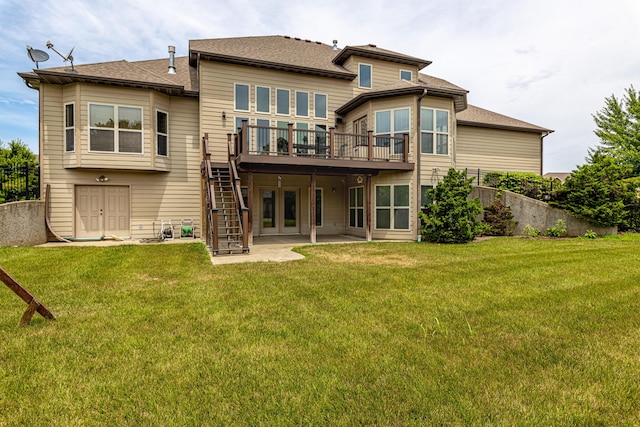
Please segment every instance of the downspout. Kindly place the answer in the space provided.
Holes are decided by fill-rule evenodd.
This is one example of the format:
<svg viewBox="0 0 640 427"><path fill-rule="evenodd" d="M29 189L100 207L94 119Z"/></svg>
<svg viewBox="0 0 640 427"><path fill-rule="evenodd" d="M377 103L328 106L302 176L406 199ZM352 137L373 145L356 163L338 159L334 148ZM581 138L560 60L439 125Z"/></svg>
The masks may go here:
<svg viewBox="0 0 640 427"><path fill-rule="evenodd" d="M422 94L417 97L416 119L417 141L417 147L415 150L417 170L417 183L416 188L418 211L420 210L421 206L421 148L420 150L421 142L421 102L423 98L427 95L427 90L428 89L424 88ZM416 220L416 235L419 242L421 238L420 233L420 227L419 219ZM417 216L417 210L416 213Z"/></svg>
<svg viewBox="0 0 640 427"><path fill-rule="evenodd" d="M540 162L541 160L540 169L540 174L542 177L543 173L543 143L544 138L552 133L553 132L549 131L542 134L541 133L540 142Z"/></svg>

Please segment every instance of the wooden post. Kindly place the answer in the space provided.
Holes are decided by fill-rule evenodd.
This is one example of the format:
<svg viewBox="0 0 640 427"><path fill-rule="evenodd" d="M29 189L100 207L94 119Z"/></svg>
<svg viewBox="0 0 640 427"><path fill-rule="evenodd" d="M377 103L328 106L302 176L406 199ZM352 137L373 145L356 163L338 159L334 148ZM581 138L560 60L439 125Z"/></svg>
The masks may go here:
<svg viewBox="0 0 640 427"><path fill-rule="evenodd" d="M373 160L373 133L372 129L367 131L368 135L368 160L371 161Z"/></svg>
<svg viewBox="0 0 640 427"><path fill-rule="evenodd" d="M330 127L329 132L330 149L329 154L330 158L335 158L335 127Z"/></svg>
<svg viewBox="0 0 640 427"><path fill-rule="evenodd" d="M247 199L248 197L247 203L248 201L247 208L249 209L248 216L248 223L249 243L253 245L253 203L254 181L253 172L248 172L247 177L248 194Z"/></svg>
<svg viewBox="0 0 640 427"><path fill-rule="evenodd" d="M311 175L310 206L310 215L311 220L310 229L310 240L312 244L316 244L316 175L313 171Z"/></svg>
<svg viewBox="0 0 640 427"><path fill-rule="evenodd" d="M19 323L19 326L28 325L34 313L37 312L46 319L55 320L55 315L37 300L33 296L2 268L0 266L0 280L10 289L24 301L29 305L22 317Z"/></svg>
<svg viewBox="0 0 640 427"><path fill-rule="evenodd" d="M289 156L292 156L293 154L293 123L288 123L288 152Z"/></svg>
<svg viewBox="0 0 640 427"><path fill-rule="evenodd" d="M367 175L366 178L365 190L366 192L366 210L365 214L366 218L366 241L372 241L372 220L373 198L372 179L371 175Z"/></svg>

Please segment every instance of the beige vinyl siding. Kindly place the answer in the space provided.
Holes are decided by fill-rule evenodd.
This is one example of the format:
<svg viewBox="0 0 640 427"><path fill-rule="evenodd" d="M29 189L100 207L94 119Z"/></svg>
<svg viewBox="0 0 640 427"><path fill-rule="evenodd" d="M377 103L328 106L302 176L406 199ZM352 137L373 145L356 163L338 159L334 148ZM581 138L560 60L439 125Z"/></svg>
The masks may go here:
<svg viewBox="0 0 640 427"><path fill-rule="evenodd" d="M235 117L248 117L251 125L256 125L256 119L269 120L272 127L279 121L285 121L325 125L328 129L335 124L335 109L350 100L349 81L284 72L206 61L202 61L200 71L200 134L208 133L213 160L218 162L227 160L227 133L236 133L235 124ZM249 84L249 96L250 112L234 112L234 83ZM256 86L269 87L271 92L270 100L271 106L270 113L256 113ZM309 92L309 118L295 117L295 90ZM290 116L276 115L276 89L286 89L290 91ZM327 94L327 119L313 118L315 93ZM221 118L224 111L226 119Z"/></svg>
<svg viewBox="0 0 640 427"><path fill-rule="evenodd" d="M518 171L540 173L541 169L540 134L469 126L458 126L457 133L457 169L470 168L487 170Z"/></svg>
<svg viewBox="0 0 640 427"><path fill-rule="evenodd" d="M357 56L352 56L345 64L350 71L357 74L359 71L359 64L366 64L371 65L372 83L371 89L359 88L359 79L357 78L352 82L353 92L354 96L372 89L379 89L384 86L400 81L400 69L405 70L412 71L412 77L414 82L418 73L417 67L391 62Z"/></svg>
<svg viewBox="0 0 640 427"><path fill-rule="evenodd" d="M150 111L152 98L169 114L171 172L135 171L122 170L118 162L96 163L96 169L81 169L64 168L64 103L78 96L77 85L61 86L44 84L40 86L42 120L41 143L42 185L51 184L51 222L53 230L62 236L74 236L75 185L124 186L130 187L131 225L131 237L135 239L153 237L159 230L161 219L171 219L177 230L182 218L191 218L200 231L202 210L201 206L200 145L198 135L198 101L194 99L169 97L141 90L132 90L92 87L85 92L85 85L80 85L79 92L82 102L75 107L81 106L77 126L76 150L82 150L83 164L85 155L92 157L86 151L88 147L88 102L110 102L118 98L118 105L142 105L145 146L145 157L151 158L152 121L150 116L156 113ZM120 162L127 162L130 155L112 154ZM100 174L110 179L103 183L95 181ZM114 90L119 94L120 98L108 95Z"/></svg>

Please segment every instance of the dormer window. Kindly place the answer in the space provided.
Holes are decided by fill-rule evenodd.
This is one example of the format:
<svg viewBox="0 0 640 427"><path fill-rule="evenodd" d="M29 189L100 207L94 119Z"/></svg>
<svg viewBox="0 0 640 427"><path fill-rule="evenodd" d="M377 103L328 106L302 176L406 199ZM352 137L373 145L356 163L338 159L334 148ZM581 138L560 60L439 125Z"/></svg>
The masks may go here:
<svg viewBox="0 0 640 427"><path fill-rule="evenodd" d="M359 64L359 88L366 88L370 89L372 86L372 69L371 65L367 64Z"/></svg>
<svg viewBox="0 0 640 427"><path fill-rule="evenodd" d="M408 70L400 70L400 80L412 81L412 71Z"/></svg>

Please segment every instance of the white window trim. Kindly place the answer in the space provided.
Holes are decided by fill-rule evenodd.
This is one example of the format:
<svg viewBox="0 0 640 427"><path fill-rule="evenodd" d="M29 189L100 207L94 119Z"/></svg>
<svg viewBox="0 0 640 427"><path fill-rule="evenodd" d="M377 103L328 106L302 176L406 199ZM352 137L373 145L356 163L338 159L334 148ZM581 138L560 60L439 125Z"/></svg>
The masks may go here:
<svg viewBox="0 0 640 427"><path fill-rule="evenodd" d="M256 85L255 90L255 112L257 113L266 114L270 114L271 112L271 88L266 86L264 86ZM268 107L267 111L262 111L258 110L258 89L267 89L268 91L268 104L267 102Z"/></svg>
<svg viewBox="0 0 640 427"><path fill-rule="evenodd" d="M75 122L76 124L76 113L75 102L68 102L63 105L63 110L64 112L63 117L64 139L64 153L72 153L76 151L76 137L75 133L76 129ZM74 150L67 150L67 131L73 129L74 139ZM72 104L73 108L73 126L68 127L66 121L67 115L67 106Z"/></svg>
<svg viewBox="0 0 640 427"><path fill-rule="evenodd" d="M328 95L324 93L314 93L314 117L315 119L324 120L328 120ZM325 109L324 114L325 112L325 117L318 117L317 115L316 102L316 96L320 95L318 96L324 96L325 100Z"/></svg>
<svg viewBox="0 0 640 427"><path fill-rule="evenodd" d="M400 80L405 80L403 79L402 78L402 73L404 72L408 72L410 75L410 79L405 81L413 81L413 72L414 71L405 69L401 69L400 68L399 73Z"/></svg>
<svg viewBox="0 0 640 427"><path fill-rule="evenodd" d="M310 106L309 92L307 91L297 91L296 89L295 94L295 108L294 106L295 112L295 117L298 117L309 118ZM306 94L307 96L307 103L306 107L307 113L306 115L302 115L298 114L298 94Z"/></svg>
<svg viewBox="0 0 640 427"><path fill-rule="evenodd" d="M365 190L364 186L354 186L348 188L349 193L348 198L348 205L349 213L348 224L348 228L357 229L364 229L366 222L366 212L365 214L366 207L365 196L366 198ZM356 223L357 221L357 213L360 208L363 212L363 220L362 227L355 226L351 226L350 217L350 213L351 209L355 210L356 214ZM357 206L357 189L362 189L363 195L363 202L362 206ZM351 189L355 189L356 200L355 198L356 204L354 207L351 207L349 198L350 198Z"/></svg>
<svg viewBox="0 0 640 427"><path fill-rule="evenodd" d="M432 156L450 157L451 148L450 144L451 132L450 130L452 126L451 121L451 112L448 110L435 108L425 107L420 107L421 110L424 109L432 110L434 112L433 117L433 125L434 131L425 131L421 130L422 122L419 131L419 147L418 147L420 154ZM436 126L436 112L438 111L447 112L448 116L448 123L447 121L448 131L446 132L447 138L447 154L441 154L437 153L437 140L436 136L439 134L445 134L442 132L438 132L435 130ZM422 152L422 140L421 136L423 132L426 133L431 133L434 135L433 142L433 152L430 153L426 152Z"/></svg>
<svg viewBox="0 0 640 427"><path fill-rule="evenodd" d="M276 88L275 93L275 114L278 116L291 116L291 90L282 88ZM278 91L283 91L287 92L288 96L287 95L288 101L288 109L287 113L280 113L278 107Z"/></svg>
<svg viewBox="0 0 640 427"><path fill-rule="evenodd" d="M316 191L320 190L321 194L321 202L322 200L321 207L321 223L320 225L316 225L317 228L322 228L324 224L324 210L325 206L324 199L324 188L322 187L316 187ZM311 227L311 209L309 209L308 222L309 227ZM311 189L309 186L308 191L308 193L310 198L309 201L311 201L311 197L313 197L311 193ZM310 202L309 207L311 204Z"/></svg>
<svg viewBox="0 0 640 427"><path fill-rule="evenodd" d="M374 204L373 202L375 230L388 231L407 231L411 230L411 184L377 184L374 188ZM409 205L405 206L395 206L394 200L395 186L408 186L409 201ZM396 228L395 225L394 209L406 209L409 214L409 221L408 228ZM390 206L377 206L377 187L390 187ZM390 209L390 228L379 228L377 222L377 217L376 213L378 209Z"/></svg>
<svg viewBox="0 0 640 427"><path fill-rule="evenodd" d="M251 85L247 83L240 83L236 82L235 84L234 82L234 92L233 96L234 98L233 105L234 111L249 112L250 112L251 100ZM247 88L247 108L246 110L237 108L237 87L240 86L246 86Z"/></svg>
<svg viewBox="0 0 640 427"><path fill-rule="evenodd" d="M99 103L93 102L88 102L87 112L88 132L87 136L88 152L95 153L101 153L139 156L145 154L144 148L145 142L145 138L144 131L145 127L144 118L144 108L136 105L114 104ZM114 107L114 128L110 130L114 131L114 151L105 151L91 150L91 130L94 129L104 130L109 128L100 128L91 126L91 105L102 106L107 106ZM131 132L140 132L141 136L141 152L138 153L134 152L120 152L119 149L119 134L118 136L119 127L117 126L118 120L117 112L120 107L129 108L135 108L141 110L141 127L140 131L128 129L124 131Z"/></svg>
<svg viewBox="0 0 640 427"><path fill-rule="evenodd" d="M170 154L170 150L169 135L170 131L169 126L169 113L165 111L160 109L156 109L155 119L155 134L156 142L155 140L156 145L155 156L161 157L168 158ZM165 134L160 133L158 130L157 113L159 112L165 114L167 119L167 133ZM162 135L166 136L167 144L166 150L168 154L158 154L158 135Z"/></svg>
<svg viewBox="0 0 640 427"><path fill-rule="evenodd" d="M358 63L358 88L365 89L371 89L373 86L373 68L372 64L364 63ZM370 73L370 86L361 86L361 78L360 67L364 65L369 67Z"/></svg>

